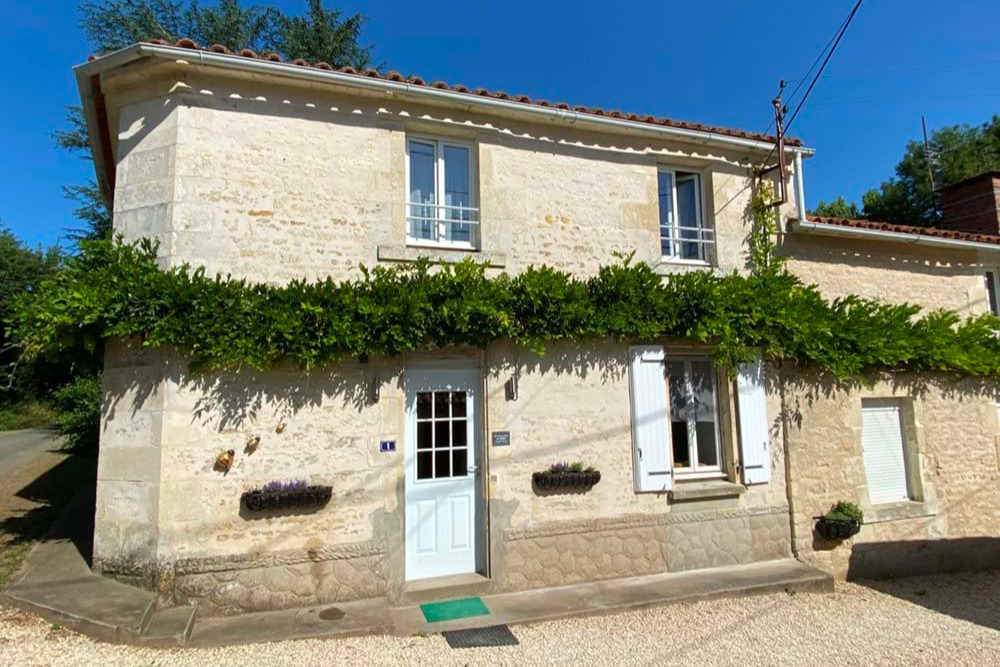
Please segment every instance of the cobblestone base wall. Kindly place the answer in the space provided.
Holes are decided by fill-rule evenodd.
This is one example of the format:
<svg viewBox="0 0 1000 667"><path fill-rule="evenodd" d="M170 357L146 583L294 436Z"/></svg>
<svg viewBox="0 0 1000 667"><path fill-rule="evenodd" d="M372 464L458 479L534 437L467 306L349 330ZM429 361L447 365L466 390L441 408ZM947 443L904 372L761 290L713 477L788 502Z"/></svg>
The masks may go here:
<svg viewBox="0 0 1000 667"><path fill-rule="evenodd" d="M505 590L520 590L604 579L750 563L790 557L788 507L764 507L675 513L613 520L553 522L528 529L511 529L504 534L503 561L498 586Z"/></svg>
<svg viewBox="0 0 1000 667"><path fill-rule="evenodd" d="M197 604L201 616L212 616L301 607L325 603L379 597L386 595L384 551L379 545L361 544L346 548L286 552L256 556L180 561L175 565L172 597L175 604Z"/></svg>

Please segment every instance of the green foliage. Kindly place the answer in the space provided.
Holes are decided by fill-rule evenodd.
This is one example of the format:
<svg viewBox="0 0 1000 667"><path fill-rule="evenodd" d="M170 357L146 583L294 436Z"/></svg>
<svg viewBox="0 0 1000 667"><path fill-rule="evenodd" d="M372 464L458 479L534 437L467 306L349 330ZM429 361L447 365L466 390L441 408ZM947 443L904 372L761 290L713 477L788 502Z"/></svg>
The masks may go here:
<svg viewBox="0 0 1000 667"><path fill-rule="evenodd" d="M864 516L862 509L855 503L843 501L839 501L826 513L825 518L836 520L851 520L862 524Z"/></svg>
<svg viewBox="0 0 1000 667"><path fill-rule="evenodd" d="M98 375L84 375L77 378L54 394L54 405L58 413L58 427L60 432L66 439L66 445L69 449L95 451L98 447L101 403L101 381Z"/></svg>
<svg viewBox="0 0 1000 667"><path fill-rule="evenodd" d="M292 16L280 15L277 20L276 50L293 58L302 58L312 62L326 62L334 67L352 66L360 68L368 65L371 59L370 48L358 45L361 31L366 19L358 12L342 20L342 11L325 9L322 0L308 0L309 8L306 16Z"/></svg>
<svg viewBox="0 0 1000 667"><path fill-rule="evenodd" d="M813 216L854 219L859 219L862 215L857 203L853 202L848 203L843 196L838 196L837 199L827 202L821 200L817 205L815 209L809 212Z"/></svg>
<svg viewBox="0 0 1000 667"><path fill-rule="evenodd" d="M186 266L164 271L155 264L155 249L150 243L84 242L80 256L71 259L66 269L43 283L35 296L18 299L14 337L26 358L97 348L106 337L141 338L148 347L173 346L191 352L194 370L246 366L263 371L284 360L307 369L321 367L349 357L394 356L410 351L448 345L484 346L507 339L542 352L546 343L558 340L647 340L663 336L712 344L718 363L730 365L749 359L756 348L763 348L770 356L816 366L841 379L858 379L883 370L940 371L1000 377L1000 320L989 315L963 321L956 313L940 311L921 316L916 305L888 305L852 296L828 302L817 290L773 264L768 271L717 276L701 271L661 278L648 266L626 257L585 280L547 267L532 267L517 276L488 277L485 267L469 261L437 268L424 261L402 268L379 267L349 281L294 282L283 286L260 285L219 277L211 278Z"/></svg>
<svg viewBox="0 0 1000 667"><path fill-rule="evenodd" d="M18 430L31 428L48 427L56 424L56 416L50 404L29 399L24 401L8 405L0 405L0 431Z"/></svg>

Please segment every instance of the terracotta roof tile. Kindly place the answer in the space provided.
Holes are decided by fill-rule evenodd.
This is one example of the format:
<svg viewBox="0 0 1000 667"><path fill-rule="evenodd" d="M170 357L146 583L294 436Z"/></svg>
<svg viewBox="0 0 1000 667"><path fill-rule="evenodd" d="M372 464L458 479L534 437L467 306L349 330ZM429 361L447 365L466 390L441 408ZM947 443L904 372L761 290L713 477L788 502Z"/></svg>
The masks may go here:
<svg viewBox="0 0 1000 667"><path fill-rule="evenodd" d="M810 216L806 219L812 222L843 227L908 234L1000 245L1000 235L993 235L926 227L921 227L876 221L816 216Z"/></svg>
<svg viewBox="0 0 1000 667"><path fill-rule="evenodd" d="M607 110L570 105L565 103L551 103L546 100L536 100L524 95L513 95L501 91L493 92L483 88L470 89L460 84L450 85L444 82L438 81L428 84L421 77L413 76L406 79L398 72L394 71L382 74L375 70L364 70L360 72L354 68L349 66L340 68L339 73L364 76L390 81L404 81L417 86L428 86L460 93L515 101L520 103L542 107L555 108L593 115L625 119L636 122L716 134L731 137L771 143L776 141L775 137L767 134L681 121L644 114L625 113L617 110ZM146 40L146 43L189 49L203 50L216 53L231 54L226 47L216 44L203 49L191 39L183 38L172 44L160 39ZM244 48L237 52L238 56L267 60L274 62L282 62L278 54L269 53L261 56L249 49ZM328 70L334 70L328 63L317 63L313 65L302 59L296 59L293 64L300 66ZM801 140L787 137L786 142L788 146L803 146Z"/></svg>

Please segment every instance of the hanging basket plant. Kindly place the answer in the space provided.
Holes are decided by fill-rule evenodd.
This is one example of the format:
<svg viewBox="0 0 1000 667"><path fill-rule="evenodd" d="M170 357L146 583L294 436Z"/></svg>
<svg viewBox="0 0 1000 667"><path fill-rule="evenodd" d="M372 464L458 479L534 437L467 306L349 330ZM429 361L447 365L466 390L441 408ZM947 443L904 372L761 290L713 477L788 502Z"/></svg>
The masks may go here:
<svg viewBox="0 0 1000 667"><path fill-rule="evenodd" d="M548 470L533 473L532 478L533 484L540 490L573 489L588 489L597 484L601 478L601 473L592 467L585 467L581 462L571 463L562 462L553 464Z"/></svg>
<svg viewBox="0 0 1000 667"><path fill-rule="evenodd" d="M863 520L863 511L854 503L841 501L834 505L830 511L816 520L816 531L822 537L829 540L844 540L856 535L860 530Z"/></svg>
<svg viewBox="0 0 1000 667"><path fill-rule="evenodd" d="M273 481L260 488L242 493L241 502L249 512L261 512L323 507L328 503L332 496L332 486L310 485L304 480L297 480L289 482Z"/></svg>

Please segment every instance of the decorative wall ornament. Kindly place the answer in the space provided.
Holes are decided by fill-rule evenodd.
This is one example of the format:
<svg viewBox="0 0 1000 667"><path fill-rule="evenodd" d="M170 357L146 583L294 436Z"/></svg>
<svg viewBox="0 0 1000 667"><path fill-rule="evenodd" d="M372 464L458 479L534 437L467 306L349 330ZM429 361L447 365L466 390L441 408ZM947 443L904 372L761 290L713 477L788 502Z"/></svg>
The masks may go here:
<svg viewBox="0 0 1000 667"><path fill-rule="evenodd" d="M235 459L235 450L230 449L219 454L216 459L215 464L216 469L225 473L228 473L232 467Z"/></svg>

